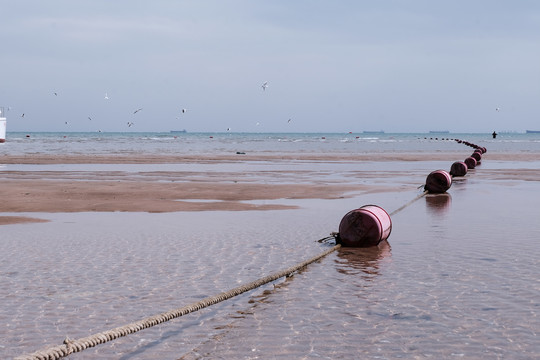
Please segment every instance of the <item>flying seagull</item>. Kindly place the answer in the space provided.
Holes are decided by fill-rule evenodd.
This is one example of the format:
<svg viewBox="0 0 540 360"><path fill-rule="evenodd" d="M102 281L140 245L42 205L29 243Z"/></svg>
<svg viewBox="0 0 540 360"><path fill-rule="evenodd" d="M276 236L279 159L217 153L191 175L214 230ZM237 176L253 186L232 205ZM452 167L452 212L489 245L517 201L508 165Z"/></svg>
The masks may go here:
<svg viewBox="0 0 540 360"><path fill-rule="evenodd" d="M290 117L288 120L288 123L290 123L292 119Z"/></svg>
<svg viewBox="0 0 540 360"><path fill-rule="evenodd" d="M182 110L182 113L185 113L187 111L184 107Z"/></svg>
<svg viewBox="0 0 540 360"><path fill-rule="evenodd" d="M134 123L132 122L127 122L128 127L130 127L134 125Z"/></svg>
<svg viewBox="0 0 540 360"><path fill-rule="evenodd" d="M142 110L142 108L138 108L140 109L135 110L133 114L135 114L140 111Z"/></svg>
<svg viewBox="0 0 540 360"><path fill-rule="evenodd" d="M266 81L262 84L262 88L264 92L268 86L268 81Z"/></svg>
<svg viewBox="0 0 540 360"><path fill-rule="evenodd" d="M21 118L24 118L25 114L26 113L22 113Z"/></svg>
<svg viewBox="0 0 540 360"><path fill-rule="evenodd" d="M87 118L91 121L92 120L91 117L89 117Z"/></svg>
<svg viewBox="0 0 540 360"><path fill-rule="evenodd" d="M109 94L105 93L104 99L107 100L109 99L108 95Z"/></svg>

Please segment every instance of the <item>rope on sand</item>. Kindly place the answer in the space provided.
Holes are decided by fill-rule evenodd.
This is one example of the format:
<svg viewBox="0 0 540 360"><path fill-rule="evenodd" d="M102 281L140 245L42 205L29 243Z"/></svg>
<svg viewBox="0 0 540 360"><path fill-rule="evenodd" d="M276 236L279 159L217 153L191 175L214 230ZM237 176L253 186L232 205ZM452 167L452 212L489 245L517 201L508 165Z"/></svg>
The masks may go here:
<svg viewBox="0 0 540 360"><path fill-rule="evenodd" d="M392 216L401 211L416 201L425 196L428 192L426 189L424 192L413 199L404 205L390 213L388 214L391 216Z"/></svg>
<svg viewBox="0 0 540 360"><path fill-rule="evenodd" d="M246 292L283 277L288 277L295 272L318 260L340 248L342 245L337 245L305 261L281 271L240 286L213 296L205 298L198 302L176 309L143 319L139 321L86 337L75 340L66 338L63 344L30 354L15 358L15 360L48 360L59 359L69 355L116 339L165 322L218 303Z"/></svg>

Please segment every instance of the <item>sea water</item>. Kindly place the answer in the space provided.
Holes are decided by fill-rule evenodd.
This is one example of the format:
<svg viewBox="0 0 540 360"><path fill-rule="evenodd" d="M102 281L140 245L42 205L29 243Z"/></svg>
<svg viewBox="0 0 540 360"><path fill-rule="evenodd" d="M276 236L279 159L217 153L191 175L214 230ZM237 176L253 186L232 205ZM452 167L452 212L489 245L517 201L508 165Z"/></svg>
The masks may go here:
<svg viewBox="0 0 540 360"><path fill-rule="evenodd" d="M376 165L376 161L340 164L301 163L309 177L289 175L288 181L335 181L402 184L400 191L358 193L353 197L328 200L273 199L298 209L272 211L145 213L99 213L21 214L48 219L48 223L4 225L0 229L0 356L10 358L61 343L66 337L81 338L186 305L292 266L329 248L331 243L317 241L337 229L340 219L350 210L366 204L378 204L390 212L410 204L392 216L392 231L387 243L371 249L341 249L289 277L197 312L70 356L74 359L203 359L227 358L260 359L320 358L413 359L533 359L540 353L538 337L540 307L538 202L540 158L527 161L490 161L489 154L501 152L539 154L539 135L517 134L490 140L490 135L447 134L488 148L481 165L461 179L456 179L447 194L424 196L411 203L422 191L415 185L431 171L452 164L436 161L389 162ZM90 134L33 134L28 137L11 135L0 151L11 154L57 153L110 154L168 153L185 152L224 154L238 151L315 153L364 151L368 153L410 151L429 154L433 151L463 151L464 156L471 152L465 145L432 139L435 134L369 134L369 139L347 134L178 134L108 134L102 143ZM264 176L265 166L287 173L290 163L255 163L252 173L261 181L279 181ZM219 164L217 171L240 171L237 163ZM170 164L172 171L184 171L183 164ZM41 173L44 168L28 169Z"/></svg>
<svg viewBox="0 0 540 360"><path fill-rule="evenodd" d="M540 134L530 133L502 133L494 140L490 134L418 133L272 133L146 133L133 132L113 133L32 133L8 132L6 143L0 146L0 154L20 155L25 154L79 154L86 155L90 154L149 155L157 154L166 155L190 155L233 154L237 152L254 153L300 153L304 154L325 152L338 153L433 152L459 149L453 139L460 139L487 147L490 151L503 152L519 152L540 151Z"/></svg>

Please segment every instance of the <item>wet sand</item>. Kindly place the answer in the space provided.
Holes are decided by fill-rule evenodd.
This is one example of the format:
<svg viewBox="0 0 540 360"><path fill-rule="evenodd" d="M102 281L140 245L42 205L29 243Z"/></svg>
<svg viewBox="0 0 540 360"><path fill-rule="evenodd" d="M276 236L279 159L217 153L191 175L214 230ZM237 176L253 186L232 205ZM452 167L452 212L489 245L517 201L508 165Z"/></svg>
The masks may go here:
<svg viewBox="0 0 540 360"><path fill-rule="evenodd" d="M6 213L19 213L94 212L112 212L116 211L139 212L159 212L225 210L230 211L288 209L296 206L277 204L254 204L248 202L256 200L293 199L333 199L345 197L355 193L366 192L397 191L400 183L393 187L382 187L372 183L367 184L344 178L338 181L315 183L316 173L309 180L301 171L288 167L266 172L261 176L261 172L233 171L216 173L202 170L186 172L164 171L140 174L136 172L108 171L92 172L55 170L45 171L1 171L0 176L2 183L2 211ZM48 155L4 156L1 162L5 164L28 164L45 165L66 164L188 164L228 164L233 168L238 164L253 162L267 162L275 164L286 164L290 161L314 162L316 168L318 162L350 163L352 168L358 162L367 161L390 162L445 161L451 165L451 159L463 158L463 153L452 153L418 154L414 153L388 154L358 154L352 155L332 154L328 155L318 154L273 155L252 157L248 156L215 156L211 157L191 156L90 156L75 155L53 156ZM486 169L478 175L504 180L511 179L535 180L539 178L540 170L516 168L503 171ZM538 160L536 154L488 154L490 161L507 160L525 161ZM0 225L24 222L44 221L38 218L19 216L0 216ZM377 178L397 176L392 171L374 173ZM367 171L357 176L362 178L375 177ZM253 179L256 174L260 179Z"/></svg>
<svg viewBox="0 0 540 360"><path fill-rule="evenodd" d="M116 211L139 212L159 212L225 210L229 211L286 209L297 207L293 205L269 204L253 204L248 201L283 199L334 199L349 196L354 193L370 191L390 191L389 187L380 187L374 184L361 184L345 179L331 181L317 180L317 171L312 176L289 165L291 161L301 161L315 164L323 162L352 163L361 159L373 160L374 156L311 155L250 157L217 156L211 157L144 156L135 158L124 156L60 156L37 155L33 156L4 156L1 161L5 164L26 164L52 166L49 170L32 171L28 170L16 171L8 170L0 172L2 184L2 211L6 213L32 212L41 213L74 212L112 212ZM175 164L227 165L231 169L217 173L208 170L147 172L143 171L69 171L53 167L59 164L115 164L120 165ZM243 171L242 163L259 162L277 164L278 169L261 171ZM0 216L0 225L42 220L35 218L8 216ZM419 155L385 156L386 161L406 160L415 162ZM374 173L366 173L362 177L373 177Z"/></svg>

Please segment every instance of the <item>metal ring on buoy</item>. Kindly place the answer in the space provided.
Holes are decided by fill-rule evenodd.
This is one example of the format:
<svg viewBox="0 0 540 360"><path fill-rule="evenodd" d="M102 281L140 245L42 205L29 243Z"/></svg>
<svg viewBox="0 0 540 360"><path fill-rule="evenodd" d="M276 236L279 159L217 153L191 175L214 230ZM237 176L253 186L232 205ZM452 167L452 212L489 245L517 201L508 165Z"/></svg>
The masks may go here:
<svg viewBox="0 0 540 360"><path fill-rule="evenodd" d="M339 234L336 241L343 246L356 247L365 247L376 246L382 241L387 239L391 233L392 223L389 214L382 208L375 205L366 205L357 209L349 211L342 219L339 226Z"/></svg>
<svg viewBox="0 0 540 360"><path fill-rule="evenodd" d="M465 162L459 161L457 161L453 163L450 170L450 175L455 176L460 176L458 177L465 176L468 170L468 168Z"/></svg>
<svg viewBox="0 0 540 360"><path fill-rule="evenodd" d="M447 191L451 187L452 181L450 174L444 170L437 170L432 172L428 175L426 179L426 183L424 189L430 193L443 193Z"/></svg>
<svg viewBox="0 0 540 360"><path fill-rule="evenodd" d="M477 164L477 160L476 159L472 157L469 157L464 160L464 161L469 169L473 169L475 168Z"/></svg>

